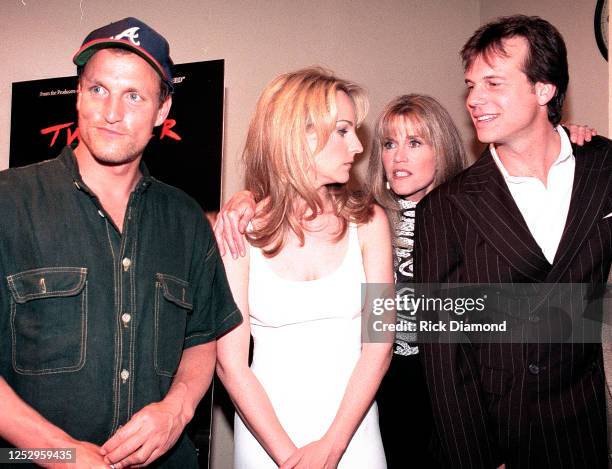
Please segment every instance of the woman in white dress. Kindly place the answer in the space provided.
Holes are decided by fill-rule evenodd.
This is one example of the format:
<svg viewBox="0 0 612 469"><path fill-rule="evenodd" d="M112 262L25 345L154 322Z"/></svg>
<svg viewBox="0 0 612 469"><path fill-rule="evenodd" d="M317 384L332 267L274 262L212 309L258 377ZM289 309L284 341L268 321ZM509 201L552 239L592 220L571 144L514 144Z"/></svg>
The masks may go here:
<svg viewBox="0 0 612 469"><path fill-rule="evenodd" d="M233 295L246 320L218 341L218 373L235 404L235 468L357 468L377 469L386 467L374 396L390 362L392 334L386 342L372 343L362 340L361 283L393 283L393 271L389 226L383 209L365 204L363 197L350 191L346 185L355 155L363 150L355 130L367 113L367 99L359 86L336 77L317 67L279 76L264 89L252 119L243 156L246 168L246 188L253 192L258 207L248 234L249 246L244 257L223 256ZM252 364L249 368L249 343L251 334L254 342Z"/></svg>

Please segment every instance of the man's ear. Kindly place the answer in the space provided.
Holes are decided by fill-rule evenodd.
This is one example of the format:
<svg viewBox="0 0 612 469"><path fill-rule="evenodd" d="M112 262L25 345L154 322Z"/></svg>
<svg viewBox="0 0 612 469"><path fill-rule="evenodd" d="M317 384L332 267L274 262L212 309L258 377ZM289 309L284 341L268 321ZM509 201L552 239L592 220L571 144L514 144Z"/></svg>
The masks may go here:
<svg viewBox="0 0 612 469"><path fill-rule="evenodd" d="M555 96L557 88L554 84L549 83L537 82L535 85L535 92L538 103L543 106L548 104L549 101Z"/></svg>
<svg viewBox="0 0 612 469"><path fill-rule="evenodd" d="M154 126L156 127L160 125L164 122L168 115L172 104L172 98L169 94L159 108L155 122Z"/></svg>
<svg viewBox="0 0 612 469"><path fill-rule="evenodd" d="M81 84L80 80L78 80L76 92L77 92L76 107L77 113L78 113L80 108L81 92Z"/></svg>

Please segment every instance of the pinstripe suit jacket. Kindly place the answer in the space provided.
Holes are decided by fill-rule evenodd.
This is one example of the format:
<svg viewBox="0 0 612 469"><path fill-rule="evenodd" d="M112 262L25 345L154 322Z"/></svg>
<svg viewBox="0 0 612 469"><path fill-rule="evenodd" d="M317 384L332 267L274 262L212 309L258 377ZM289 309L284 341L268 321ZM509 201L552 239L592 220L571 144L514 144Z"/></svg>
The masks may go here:
<svg viewBox="0 0 612 469"><path fill-rule="evenodd" d="M494 468L505 462L507 468L606 468L606 421L601 344L499 344L424 344L422 356L433 409L439 450L444 466L469 469ZM576 162L574 182L566 226L552 266L547 260L531 234L488 150L477 162L454 179L431 192L416 208L415 277L419 282L494 283L540 282L553 283L605 283L612 258L612 217L603 219L612 209L612 142L599 137L583 147L573 147Z"/></svg>

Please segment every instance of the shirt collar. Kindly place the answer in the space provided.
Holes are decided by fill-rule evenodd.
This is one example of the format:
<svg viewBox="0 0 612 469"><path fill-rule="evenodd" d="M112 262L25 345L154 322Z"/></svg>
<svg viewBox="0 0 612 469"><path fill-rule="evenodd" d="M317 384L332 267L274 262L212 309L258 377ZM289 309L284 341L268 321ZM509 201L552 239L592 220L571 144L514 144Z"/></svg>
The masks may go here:
<svg viewBox="0 0 612 469"><path fill-rule="evenodd" d="M555 166L561 165L573 159L573 151L570 140L566 132L560 124L553 129L559 134L561 146L559 154L551 168ZM497 166L505 180L510 183L520 183L533 178L523 176L510 176L500 159L495 148L495 146L492 142L489 146L490 152Z"/></svg>
<svg viewBox="0 0 612 469"><path fill-rule="evenodd" d="M76 143L72 143L71 145L64 147L58 158L60 162L64 165L72 179L73 183L78 190L83 190L90 195L95 196L95 195L87 186L82 179L74 151L76 147ZM142 174L142 177L134 190L136 192L142 192L148 188L154 179L151 175L145 163L141 159L139 166L139 168Z"/></svg>

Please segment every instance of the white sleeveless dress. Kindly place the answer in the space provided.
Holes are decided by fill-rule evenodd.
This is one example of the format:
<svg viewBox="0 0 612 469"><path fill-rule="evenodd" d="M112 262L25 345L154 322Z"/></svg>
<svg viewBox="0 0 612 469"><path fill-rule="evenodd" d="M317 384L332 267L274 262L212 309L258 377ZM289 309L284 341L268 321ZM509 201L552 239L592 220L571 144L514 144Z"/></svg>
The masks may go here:
<svg viewBox="0 0 612 469"><path fill-rule="evenodd" d="M322 437L330 426L338 410L352 372L361 354L361 284L366 281L356 227L351 225L348 230L348 248L340 267L331 274L313 281L294 281L283 279L271 270L267 260L259 249L251 247L248 296L251 331L254 341L252 369L266 391L282 426L296 445L301 447ZM378 423L378 409L373 403L354 435L338 467L342 469L385 469L386 463ZM234 468L239 469L265 469L278 467L236 414L234 420Z"/></svg>

